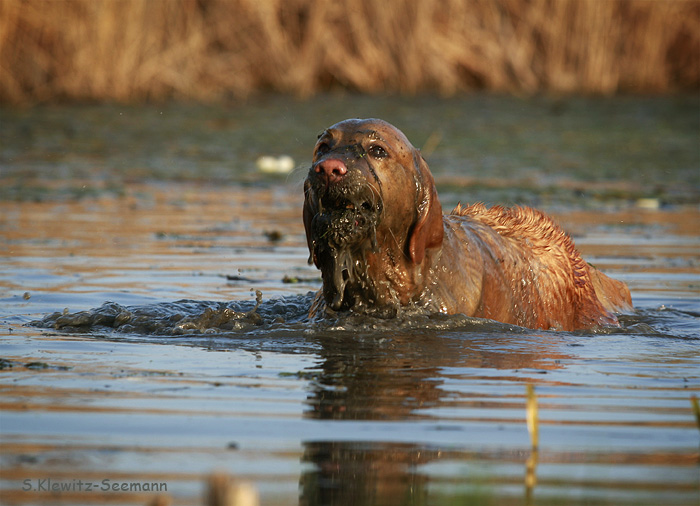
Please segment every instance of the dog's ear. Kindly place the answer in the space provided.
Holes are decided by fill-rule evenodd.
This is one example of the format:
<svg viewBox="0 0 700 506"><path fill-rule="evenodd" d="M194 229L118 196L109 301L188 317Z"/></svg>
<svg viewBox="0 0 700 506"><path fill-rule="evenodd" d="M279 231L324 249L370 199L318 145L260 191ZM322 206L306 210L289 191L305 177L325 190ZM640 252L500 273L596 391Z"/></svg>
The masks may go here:
<svg viewBox="0 0 700 506"><path fill-rule="evenodd" d="M442 208L439 201L433 177L425 160L417 149L414 154L414 162L417 172L419 191L416 204L418 212L418 217L409 235L408 252L413 263L417 265L423 261L426 249L437 247L442 244L444 234Z"/></svg>
<svg viewBox="0 0 700 506"><path fill-rule="evenodd" d="M308 248L310 253L308 264L314 263L318 267L314 253L314 249L312 231L312 222L314 217L317 213L316 208L311 201L312 196L308 183L305 183L304 192L305 195L303 209L303 221L306 234Z"/></svg>

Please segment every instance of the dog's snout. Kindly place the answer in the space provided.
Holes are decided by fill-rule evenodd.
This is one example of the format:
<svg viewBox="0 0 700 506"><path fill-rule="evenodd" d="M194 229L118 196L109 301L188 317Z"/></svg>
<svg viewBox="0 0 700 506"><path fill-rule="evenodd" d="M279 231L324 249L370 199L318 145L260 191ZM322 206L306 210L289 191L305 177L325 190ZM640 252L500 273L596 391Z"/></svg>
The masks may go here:
<svg viewBox="0 0 700 506"><path fill-rule="evenodd" d="M328 159L319 162L314 168L315 172L326 177L329 182L333 182L338 181L344 177L348 170L347 165L342 160L334 158Z"/></svg>

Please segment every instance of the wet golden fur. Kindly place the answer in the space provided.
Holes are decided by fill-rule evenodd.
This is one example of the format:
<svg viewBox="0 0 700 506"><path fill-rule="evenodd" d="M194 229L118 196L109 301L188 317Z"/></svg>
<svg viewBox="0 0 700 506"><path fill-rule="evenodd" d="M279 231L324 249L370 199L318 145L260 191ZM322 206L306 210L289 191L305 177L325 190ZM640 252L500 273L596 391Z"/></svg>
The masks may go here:
<svg viewBox="0 0 700 506"><path fill-rule="evenodd" d="M459 205L449 214L443 215L433 178L426 162L400 131L382 120L347 120L331 127L320 137L305 187L304 220L311 258L322 271L324 282L319 298L339 309L370 307L399 307L412 304L448 314L460 313L533 328L572 330L619 324L614 313L631 309L630 293L625 284L610 278L584 261L569 236L543 212L525 207L486 207L480 204L464 207ZM334 223L329 214L340 212L356 226L345 229L334 245L330 245L314 223ZM375 214L365 215L358 210L362 200L382 203ZM366 228L372 237L364 237L354 231L370 222L376 226ZM329 165L342 168L343 174L324 174ZM384 156L371 156L376 146L381 146ZM332 211L333 195L341 195ZM343 242L351 234L352 244ZM363 187L364 196L354 191Z"/></svg>
<svg viewBox="0 0 700 506"><path fill-rule="evenodd" d="M450 214L485 224L504 239L508 247L499 251L498 262L505 263L505 258L516 256L511 265L502 267L511 277L504 280L510 291L520 297L523 309L517 317L517 321L526 322L529 327L546 327L553 324L557 327L573 329L608 324L616 324L616 318L610 313L631 309L631 300L629 291L624 283L611 279L587 263L578 252L572 239L549 217L539 210L527 207L506 208L499 206L488 208L481 203L465 207L459 204ZM492 317L498 312L487 307L500 305L494 300L491 305L485 302L483 310L487 316ZM541 306L544 311L538 312L532 301L537 299L547 302Z"/></svg>

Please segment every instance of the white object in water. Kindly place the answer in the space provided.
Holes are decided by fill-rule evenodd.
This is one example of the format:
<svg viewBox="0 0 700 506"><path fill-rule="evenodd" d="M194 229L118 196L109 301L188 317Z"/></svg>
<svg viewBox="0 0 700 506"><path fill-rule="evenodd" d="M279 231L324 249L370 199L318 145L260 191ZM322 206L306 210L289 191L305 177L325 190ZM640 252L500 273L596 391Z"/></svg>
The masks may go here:
<svg viewBox="0 0 700 506"><path fill-rule="evenodd" d="M636 203L638 208L649 210L659 210L661 206L661 201L657 198L639 198Z"/></svg>
<svg viewBox="0 0 700 506"><path fill-rule="evenodd" d="M256 163L259 170L265 173L288 174L294 169L294 161L289 155L284 155L279 157L267 156L262 156L257 159Z"/></svg>

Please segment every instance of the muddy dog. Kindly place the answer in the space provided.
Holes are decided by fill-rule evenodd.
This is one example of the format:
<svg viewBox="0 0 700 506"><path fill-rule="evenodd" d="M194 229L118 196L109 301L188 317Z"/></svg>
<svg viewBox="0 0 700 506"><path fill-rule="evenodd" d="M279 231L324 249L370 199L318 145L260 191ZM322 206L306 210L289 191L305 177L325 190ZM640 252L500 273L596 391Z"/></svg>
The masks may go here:
<svg viewBox="0 0 700 506"><path fill-rule="evenodd" d="M480 317L531 328L571 330L619 324L614 313L631 309L631 297L626 285L605 275L584 261L568 235L544 213L525 207L486 207L480 204L463 207L459 204L448 216L443 214L432 175L426 162L401 131L381 119L350 119L333 125L319 136L313 155L313 162L304 186L303 218L311 261L322 271L323 285L311 312L352 310L393 309L413 305L437 312Z"/></svg>

